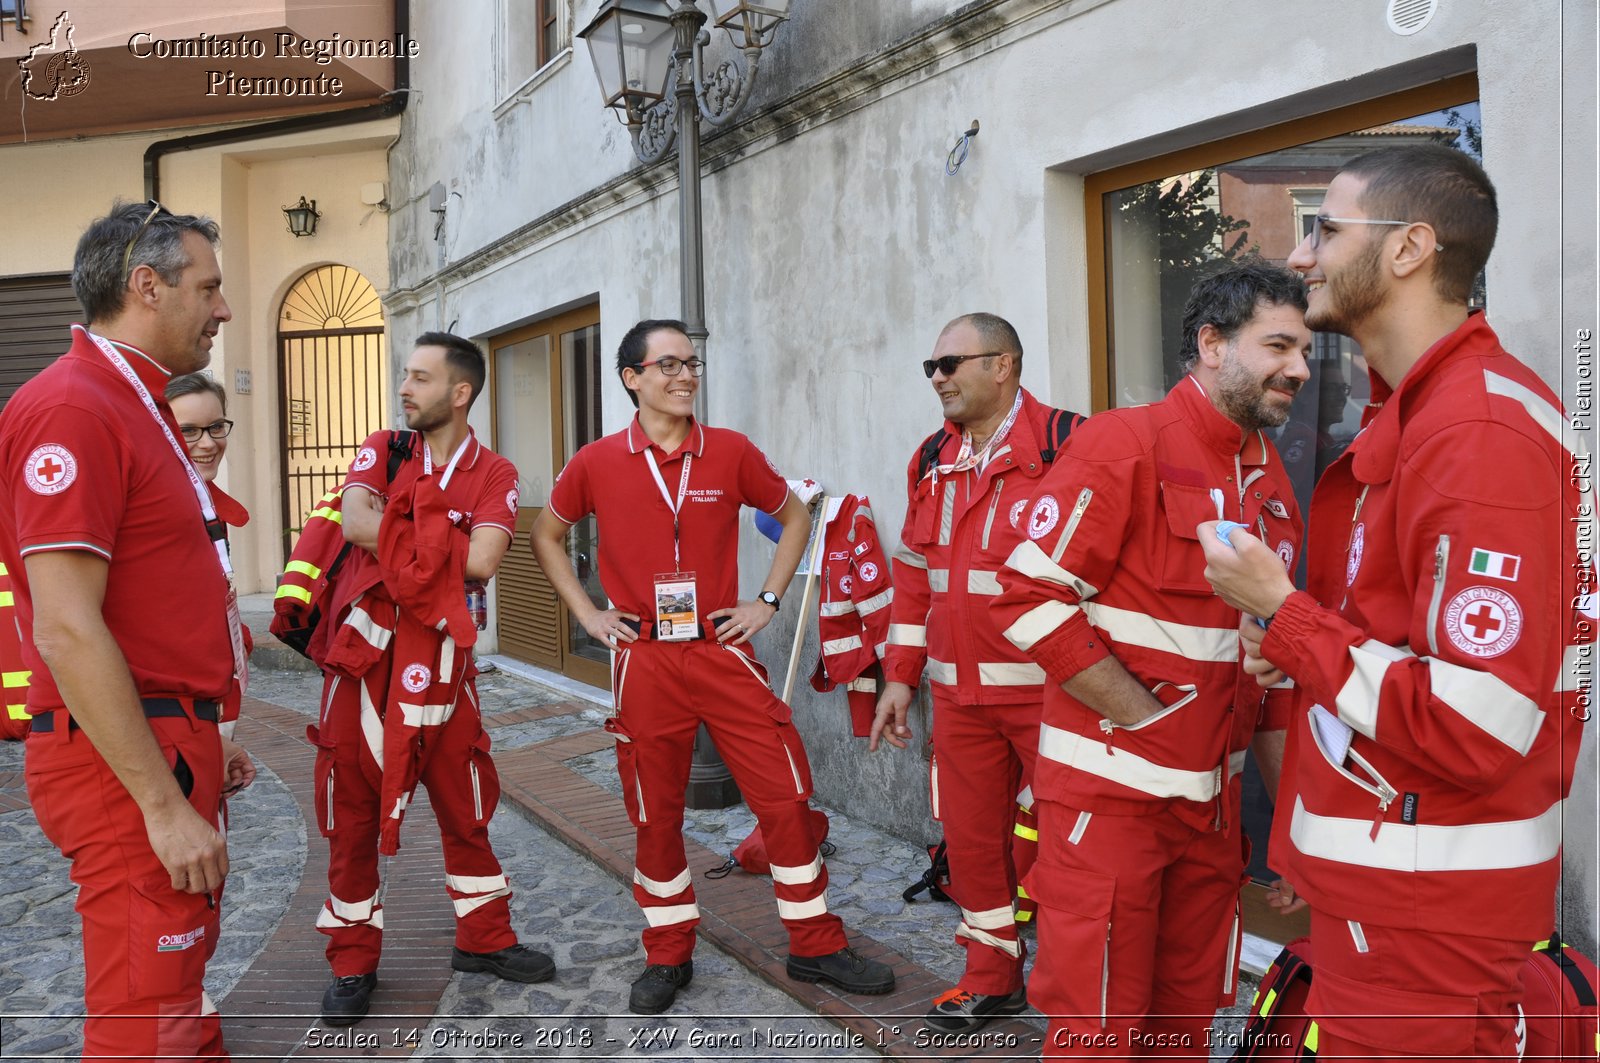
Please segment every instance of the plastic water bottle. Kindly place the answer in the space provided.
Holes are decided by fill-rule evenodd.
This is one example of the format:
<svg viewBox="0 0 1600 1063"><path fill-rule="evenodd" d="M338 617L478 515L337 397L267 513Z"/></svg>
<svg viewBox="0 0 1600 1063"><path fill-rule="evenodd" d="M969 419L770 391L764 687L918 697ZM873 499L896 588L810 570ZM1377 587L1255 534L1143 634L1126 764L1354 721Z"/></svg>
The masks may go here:
<svg viewBox="0 0 1600 1063"><path fill-rule="evenodd" d="M479 581L468 581L466 585L466 599L468 611L477 629L481 631L487 628L487 597L485 585Z"/></svg>

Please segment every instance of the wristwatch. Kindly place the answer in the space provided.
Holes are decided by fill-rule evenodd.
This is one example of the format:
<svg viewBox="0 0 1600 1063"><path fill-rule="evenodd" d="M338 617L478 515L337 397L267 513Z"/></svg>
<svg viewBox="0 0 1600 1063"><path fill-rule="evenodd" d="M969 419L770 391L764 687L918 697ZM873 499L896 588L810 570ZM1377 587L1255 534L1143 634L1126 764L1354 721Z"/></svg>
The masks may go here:
<svg viewBox="0 0 1600 1063"><path fill-rule="evenodd" d="M765 590L757 595L757 600L769 605L776 611L780 610L781 600L774 592Z"/></svg>

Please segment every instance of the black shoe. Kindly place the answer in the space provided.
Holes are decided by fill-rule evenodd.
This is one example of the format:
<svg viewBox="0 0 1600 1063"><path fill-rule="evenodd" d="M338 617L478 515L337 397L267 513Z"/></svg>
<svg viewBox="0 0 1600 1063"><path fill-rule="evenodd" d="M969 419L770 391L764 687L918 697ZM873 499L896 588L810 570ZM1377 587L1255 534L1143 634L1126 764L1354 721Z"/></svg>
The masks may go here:
<svg viewBox="0 0 1600 1063"><path fill-rule="evenodd" d="M371 995L377 984L377 974L373 972L368 974L339 977L324 991L321 1008L321 1021L329 1026L348 1026L359 1022L368 1014Z"/></svg>
<svg viewBox="0 0 1600 1063"><path fill-rule="evenodd" d="M849 947L820 957L806 957L790 955L787 962L787 974L794 979L808 983L828 982L847 993L877 995L888 993L893 989L895 982L893 971L888 965L860 957Z"/></svg>
<svg viewBox="0 0 1600 1063"><path fill-rule="evenodd" d="M453 947L451 965L454 970L464 972L489 972L502 979L525 983L543 982L552 978L557 970L551 957L524 944L516 944L491 953L472 953Z"/></svg>
<svg viewBox="0 0 1600 1063"><path fill-rule="evenodd" d="M1011 994L982 995L957 987L936 998L932 1010L924 1017L924 1024L931 1030L950 1033L959 1033L974 1030L993 1018L1020 1014L1028 1008L1025 989L1021 988Z"/></svg>
<svg viewBox="0 0 1600 1063"><path fill-rule="evenodd" d="M678 965L652 964L647 966L641 976L632 983L629 1000L629 1010L634 1014L651 1015L663 1013L674 1001L677 991L690 985L693 974L693 964L690 960Z"/></svg>

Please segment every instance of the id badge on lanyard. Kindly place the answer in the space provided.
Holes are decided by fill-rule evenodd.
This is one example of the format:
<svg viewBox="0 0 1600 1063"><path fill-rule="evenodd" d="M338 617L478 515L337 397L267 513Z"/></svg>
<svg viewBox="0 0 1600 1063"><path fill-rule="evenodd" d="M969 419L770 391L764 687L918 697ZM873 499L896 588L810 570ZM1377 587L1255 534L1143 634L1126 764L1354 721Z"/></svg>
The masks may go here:
<svg viewBox="0 0 1600 1063"><path fill-rule="evenodd" d="M700 631L695 576L692 572L657 574L654 579L655 613L655 641L686 641L699 637Z"/></svg>
<svg viewBox="0 0 1600 1063"><path fill-rule="evenodd" d="M676 500L670 495L653 454L647 445L644 453L653 477L673 517L674 561L680 571L658 574L654 578L654 638L658 641L687 641L699 637L700 629L695 572L681 570L680 544L680 516L689 480L693 455L685 453Z"/></svg>

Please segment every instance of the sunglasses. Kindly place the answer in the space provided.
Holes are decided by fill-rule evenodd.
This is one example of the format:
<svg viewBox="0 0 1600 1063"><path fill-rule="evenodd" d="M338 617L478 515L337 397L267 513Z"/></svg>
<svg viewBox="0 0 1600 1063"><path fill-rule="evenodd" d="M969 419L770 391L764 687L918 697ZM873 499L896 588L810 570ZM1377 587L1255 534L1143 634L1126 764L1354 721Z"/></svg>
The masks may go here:
<svg viewBox="0 0 1600 1063"><path fill-rule="evenodd" d="M936 371L941 372L947 377L954 375L961 363L972 359L993 357L1006 352L991 351L979 354L965 355L949 355L923 361L922 367L926 377L931 380Z"/></svg>
<svg viewBox="0 0 1600 1063"><path fill-rule="evenodd" d="M122 262L122 279L125 284L130 276L131 254L153 219L159 214L165 212L172 213L156 200L152 199L146 202L151 209L131 240L126 245Z"/></svg>

